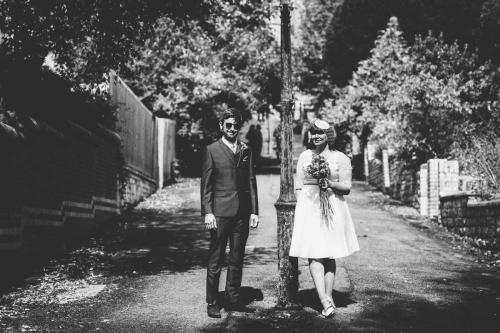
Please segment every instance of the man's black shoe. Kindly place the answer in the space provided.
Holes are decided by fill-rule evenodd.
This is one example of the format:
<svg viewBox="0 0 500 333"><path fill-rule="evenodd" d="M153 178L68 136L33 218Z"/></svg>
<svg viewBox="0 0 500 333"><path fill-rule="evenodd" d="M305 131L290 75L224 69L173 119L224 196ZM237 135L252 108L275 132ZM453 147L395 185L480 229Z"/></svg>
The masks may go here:
<svg viewBox="0 0 500 333"><path fill-rule="evenodd" d="M208 304L207 307L207 313L209 317L214 318L221 318L221 310L220 306L216 303L212 304Z"/></svg>
<svg viewBox="0 0 500 333"><path fill-rule="evenodd" d="M240 304L228 304L227 306L226 304L225 310L229 312L240 312L249 313L253 313L257 310Z"/></svg>

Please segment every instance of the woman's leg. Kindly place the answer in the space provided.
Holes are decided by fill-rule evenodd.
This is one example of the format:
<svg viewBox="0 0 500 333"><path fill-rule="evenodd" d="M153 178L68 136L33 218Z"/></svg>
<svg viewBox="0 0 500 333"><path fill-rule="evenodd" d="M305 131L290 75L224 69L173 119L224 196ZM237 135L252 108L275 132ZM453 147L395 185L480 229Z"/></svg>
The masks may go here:
<svg viewBox="0 0 500 333"><path fill-rule="evenodd" d="M335 259L324 259L324 263L325 273L324 277L325 281L325 290L326 296L329 300L333 301L333 299L332 295L335 277L336 271L336 263Z"/></svg>
<svg viewBox="0 0 500 333"><path fill-rule="evenodd" d="M318 296L322 304L325 309L327 308L329 303L327 299L327 296L325 292L325 268L323 264L323 259L309 259L309 266L310 272L318 294Z"/></svg>

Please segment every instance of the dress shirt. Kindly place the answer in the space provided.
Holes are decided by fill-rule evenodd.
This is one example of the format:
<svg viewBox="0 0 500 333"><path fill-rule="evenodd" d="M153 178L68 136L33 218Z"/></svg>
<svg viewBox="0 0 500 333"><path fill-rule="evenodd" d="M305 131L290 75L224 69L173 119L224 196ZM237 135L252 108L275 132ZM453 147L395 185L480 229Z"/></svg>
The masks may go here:
<svg viewBox="0 0 500 333"><path fill-rule="evenodd" d="M237 146L238 143L237 140L233 143L232 143L229 141L224 137L222 137L222 141L229 147L234 154L236 154Z"/></svg>

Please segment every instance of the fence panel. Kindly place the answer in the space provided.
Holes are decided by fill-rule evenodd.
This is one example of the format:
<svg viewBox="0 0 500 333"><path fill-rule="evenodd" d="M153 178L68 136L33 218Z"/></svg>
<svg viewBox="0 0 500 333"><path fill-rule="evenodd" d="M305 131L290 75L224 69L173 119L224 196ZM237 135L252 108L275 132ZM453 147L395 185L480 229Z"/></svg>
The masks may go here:
<svg viewBox="0 0 500 333"><path fill-rule="evenodd" d="M154 116L142 103L126 84L113 72L110 76L110 84L111 100L118 108L117 116L118 124L118 131L122 139L124 161L126 166L148 177L152 180L156 179L155 157L156 143L156 120Z"/></svg>
<svg viewBox="0 0 500 333"><path fill-rule="evenodd" d="M175 158L175 146L176 124L174 120L158 118L157 121L158 126L157 130L158 136L158 181L159 187L164 186L173 177L172 170L172 163Z"/></svg>
<svg viewBox="0 0 500 333"><path fill-rule="evenodd" d="M169 181L173 178L173 174L172 165L175 159L175 150L176 126L176 121L168 119L166 122L165 140L166 144L164 146L164 161L163 159L165 181Z"/></svg>

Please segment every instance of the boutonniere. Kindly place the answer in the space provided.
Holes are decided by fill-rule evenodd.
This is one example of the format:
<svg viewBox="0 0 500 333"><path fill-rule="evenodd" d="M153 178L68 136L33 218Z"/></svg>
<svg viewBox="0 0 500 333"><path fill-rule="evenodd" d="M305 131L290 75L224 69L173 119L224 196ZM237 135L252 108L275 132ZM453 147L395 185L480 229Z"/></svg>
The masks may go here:
<svg viewBox="0 0 500 333"><path fill-rule="evenodd" d="M241 161L242 162L246 162L248 160L249 156L248 152L249 148L246 143L241 142L241 148L240 146L241 152L240 158L242 158Z"/></svg>
<svg viewBox="0 0 500 333"><path fill-rule="evenodd" d="M247 150L248 150L248 146L245 144L247 143L241 142L241 151L244 152Z"/></svg>

